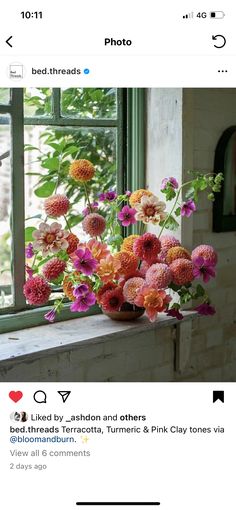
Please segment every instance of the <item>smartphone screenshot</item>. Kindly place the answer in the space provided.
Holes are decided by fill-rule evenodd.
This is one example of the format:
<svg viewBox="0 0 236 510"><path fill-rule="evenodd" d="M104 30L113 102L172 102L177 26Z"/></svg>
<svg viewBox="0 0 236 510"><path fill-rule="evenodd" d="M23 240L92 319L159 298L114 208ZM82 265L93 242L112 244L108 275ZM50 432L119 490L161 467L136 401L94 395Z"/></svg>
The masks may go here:
<svg viewBox="0 0 236 510"><path fill-rule="evenodd" d="M236 277L236 47L235 23L236 9L231 2L202 3L108 0L55 4L42 0L14 1L1 7L0 62L0 430L1 506L6 510L149 510L235 510L235 485Z"/></svg>

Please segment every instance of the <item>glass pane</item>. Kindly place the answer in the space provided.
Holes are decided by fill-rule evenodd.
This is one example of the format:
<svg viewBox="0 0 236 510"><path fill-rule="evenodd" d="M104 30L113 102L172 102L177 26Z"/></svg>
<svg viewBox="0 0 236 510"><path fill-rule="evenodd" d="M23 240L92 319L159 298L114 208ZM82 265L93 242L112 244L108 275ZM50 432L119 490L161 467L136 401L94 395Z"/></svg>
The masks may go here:
<svg viewBox="0 0 236 510"><path fill-rule="evenodd" d="M5 105L9 104L10 98L10 89L6 88L0 88L0 104Z"/></svg>
<svg viewBox="0 0 236 510"><path fill-rule="evenodd" d="M58 128L39 126L25 126L25 141L26 145L25 160L26 216L26 227L38 227L39 223L45 220L46 216L43 210L44 199L41 195L50 192L65 193L70 199L71 208L68 217L70 226L81 241L86 240L86 235L82 229L83 211L86 202L84 188L68 177L69 166L74 159L89 159L96 167L96 173L92 182L94 192L91 199L95 201L101 192L116 188L116 128L82 128L62 127ZM59 222L66 227L63 216ZM54 220L50 219L49 224Z"/></svg>
<svg viewBox="0 0 236 510"><path fill-rule="evenodd" d="M236 131L231 137L226 147L225 153L224 174L224 200L223 215L236 215Z"/></svg>
<svg viewBox="0 0 236 510"><path fill-rule="evenodd" d="M11 138L10 115L0 115L0 309L9 306L13 304L12 293L11 255L11 233L10 226L11 204L11 169L10 158Z"/></svg>
<svg viewBox="0 0 236 510"><path fill-rule="evenodd" d="M47 117L52 115L52 89L48 88L27 88L24 92L24 113L25 117L43 117L47 116Z"/></svg>
<svg viewBox="0 0 236 510"><path fill-rule="evenodd" d="M75 118L100 119L115 119L117 116L117 96L116 89L110 88L70 88L66 89L62 89L61 96L61 108L62 116Z"/></svg>

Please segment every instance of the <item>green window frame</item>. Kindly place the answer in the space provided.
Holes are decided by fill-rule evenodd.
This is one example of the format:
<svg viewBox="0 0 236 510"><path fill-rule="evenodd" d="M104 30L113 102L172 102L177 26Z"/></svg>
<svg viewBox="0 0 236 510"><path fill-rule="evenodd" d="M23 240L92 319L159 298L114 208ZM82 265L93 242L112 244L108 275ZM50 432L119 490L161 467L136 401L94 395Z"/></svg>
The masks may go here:
<svg viewBox="0 0 236 510"><path fill-rule="evenodd" d="M14 306L0 310L0 333L45 324L44 314L52 307L48 306L34 308L26 304L22 289L25 281L25 254L24 231L25 218L24 205L24 125L30 125L92 127L116 127L117 131L117 187L120 193L126 189L136 189L145 187L145 89L117 89L117 119L85 119L61 117L60 112L60 89L52 89L52 96L53 112L51 117L42 117L24 118L24 94L23 89L11 89L11 97L9 105L0 105L0 114L9 114L11 118L11 187L12 204L11 219L12 245L12 279ZM99 313L100 309L96 306L90 309L89 313L80 313L71 315L68 303L56 320L61 321L92 314ZM132 232L136 232L133 227Z"/></svg>

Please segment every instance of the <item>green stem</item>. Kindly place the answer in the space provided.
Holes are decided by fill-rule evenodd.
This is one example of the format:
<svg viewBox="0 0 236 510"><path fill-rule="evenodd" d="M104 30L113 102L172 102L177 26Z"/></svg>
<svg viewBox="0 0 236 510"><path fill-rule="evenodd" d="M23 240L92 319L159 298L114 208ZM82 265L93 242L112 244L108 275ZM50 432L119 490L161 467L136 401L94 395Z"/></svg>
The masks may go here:
<svg viewBox="0 0 236 510"><path fill-rule="evenodd" d="M184 187L185 187L191 184L192 182L192 180L182 184L178 191L174 204L170 212L165 219L158 236L158 238L160 237L169 219L172 214L178 203L179 198L182 191Z"/></svg>
<svg viewBox="0 0 236 510"><path fill-rule="evenodd" d="M67 229L70 231L68 232L72 232L67 219L65 215L64 218L66 223Z"/></svg>
<svg viewBox="0 0 236 510"><path fill-rule="evenodd" d="M88 190L86 185L84 182L84 188L86 200L88 205L90 209L90 212L92 212L92 208L89 196Z"/></svg>

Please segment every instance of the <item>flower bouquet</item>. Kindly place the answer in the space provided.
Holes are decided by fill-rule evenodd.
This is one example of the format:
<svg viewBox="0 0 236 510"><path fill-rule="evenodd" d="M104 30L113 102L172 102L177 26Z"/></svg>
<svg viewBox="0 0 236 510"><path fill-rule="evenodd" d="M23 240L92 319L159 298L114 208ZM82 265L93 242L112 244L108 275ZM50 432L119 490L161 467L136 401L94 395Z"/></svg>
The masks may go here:
<svg viewBox="0 0 236 510"><path fill-rule="evenodd" d="M190 217L197 208L199 193L207 192L209 200L214 200L214 193L220 191L223 174L212 175L196 173L191 180L179 186L175 178L171 177L163 179L160 192L164 195L164 200L160 200L149 190L141 189L119 195L113 190L106 190L92 200L95 169L89 160L76 160L70 164L69 175L77 184L79 188L83 187L86 199L85 207L82 212L82 224L83 239L79 240L79 233L73 230L67 218L71 200L66 195L56 192L44 200L45 219L32 231L32 241L26 247L26 268L27 278L23 291L29 305L45 305L56 287L60 289L60 297L56 299L50 311L45 314L45 319L52 323L68 299L71 303L70 308L71 312L86 312L97 303L103 312L114 318L136 317L146 312L150 321L155 321L160 311L180 320L182 319L181 307L191 300L201 298L201 303L195 308L199 314L212 315L215 311L204 288L199 281L206 283L215 276L217 254L212 246L202 245L195 247L191 253L172 235L165 233L165 229L172 230L178 228L178 217L183 216ZM146 231L150 223L158 228L156 234ZM167 202L171 204L168 213ZM131 231L135 224L135 234Z"/></svg>

